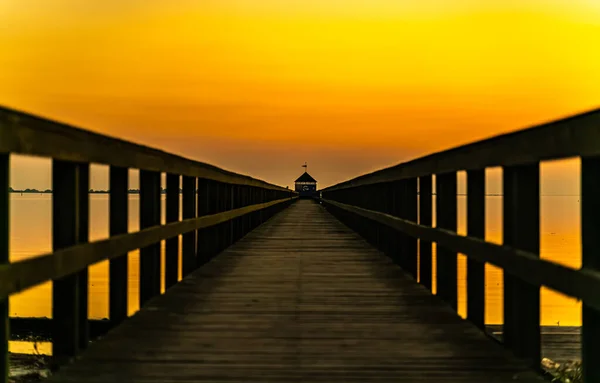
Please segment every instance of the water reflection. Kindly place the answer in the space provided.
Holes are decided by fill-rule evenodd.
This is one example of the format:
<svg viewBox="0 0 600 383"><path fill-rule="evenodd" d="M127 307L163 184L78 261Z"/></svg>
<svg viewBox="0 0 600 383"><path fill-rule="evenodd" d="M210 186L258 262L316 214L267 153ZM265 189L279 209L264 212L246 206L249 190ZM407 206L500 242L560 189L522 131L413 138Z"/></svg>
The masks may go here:
<svg viewBox="0 0 600 383"><path fill-rule="evenodd" d="M581 267L580 225L580 205L578 196L541 196L541 257L575 268ZM16 261L51 251L51 195L11 194L11 236L10 253L11 261ZM581 325L580 304L576 301L543 287L541 295L541 325ZM51 317L51 283L46 283L10 297L10 316L31 317ZM108 261L90 267L90 293L89 317L95 319L106 318L108 314ZM502 324L502 270L486 264L486 322L490 324ZM108 195L91 195L90 206L90 240L108 238ZM502 236L502 196L487 196L486 201L486 240L501 244ZM129 313L133 314L139 307L138 293L139 253L135 251L129 254ZM466 312L465 256L459 256L458 268L459 284L459 313L464 316ZM129 195L129 231L137 231L139 226L139 195ZM466 197L458 196L458 232L465 234L466 216ZM161 247L162 272L164 276L164 241ZM163 194L163 219L165 198ZM435 262L434 258L434 282L435 278Z"/></svg>

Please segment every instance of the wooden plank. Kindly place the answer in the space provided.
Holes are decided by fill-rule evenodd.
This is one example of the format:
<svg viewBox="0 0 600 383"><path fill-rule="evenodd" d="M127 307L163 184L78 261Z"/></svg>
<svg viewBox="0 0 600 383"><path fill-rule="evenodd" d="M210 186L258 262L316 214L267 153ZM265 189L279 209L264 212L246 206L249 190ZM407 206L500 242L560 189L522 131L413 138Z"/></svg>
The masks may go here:
<svg viewBox="0 0 600 383"><path fill-rule="evenodd" d="M166 240L165 247L165 286L167 290L178 282L179 270L179 237L173 237ZM180 176L177 174L167 174L166 181L166 223L179 222L180 188Z"/></svg>
<svg viewBox="0 0 600 383"><path fill-rule="evenodd" d="M77 355L80 347L79 337L80 333L79 326L81 322L79 318L80 312L79 306L80 296L79 273L75 273L53 280L52 297L52 307L53 333L52 337L53 349L53 363L55 367L64 364ZM78 167L76 163L53 160L52 165L52 245L54 252L78 244L79 226L79 200Z"/></svg>
<svg viewBox="0 0 600 383"><path fill-rule="evenodd" d="M581 162L581 195L582 269L596 272L600 271L600 257L597 252L600 247L600 201L598 197L600 190L600 157L582 157ZM600 381L600 345L600 310L590 305L588 301L584 300L582 306L582 330L581 353L583 368L583 381L587 383Z"/></svg>
<svg viewBox="0 0 600 383"><path fill-rule="evenodd" d="M467 321L463 321L448 307L417 284L382 254L334 218L320 205L308 200L300 200L212 260L96 343L76 362L49 378L49 382L240 382L445 382L450 383L483 382L543 382L542 378Z"/></svg>
<svg viewBox="0 0 600 383"><path fill-rule="evenodd" d="M140 308L148 301L155 296L160 294L160 279L161 275L160 270L160 241L155 242L140 248L139 298ZM140 169L140 229L144 229L160 225L160 173Z"/></svg>
<svg viewBox="0 0 600 383"><path fill-rule="evenodd" d="M419 177L419 225L426 227L432 227L432 175ZM432 290L432 243L420 237L419 242L420 265L419 276L419 280L428 290Z"/></svg>
<svg viewBox="0 0 600 383"><path fill-rule="evenodd" d="M128 233L128 169L112 166L109 169L109 233L111 238ZM117 253L109 262L109 317L112 322L119 323L128 317L128 256L127 252Z"/></svg>
<svg viewBox="0 0 600 383"><path fill-rule="evenodd" d="M112 237L108 239L71 247L48 254L9 264L0 265L0 297L4 297L37 285L50 279L63 277L79 271L88 266L103 260L116 258L127 252L153 244L158 241L176 236L186 232L208 227L213 227L236 217L252 211L257 211L281 204L286 204L291 201L286 198L256 205L217 214L187 220L167 225L157 226L131 233Z"/></svg>
<svg viewBox="0 0 600 383"><path fill-rule="evenodd" d="M436 174L436 194L437 198L436 211L436 226L455 233L457 229L457 173ZM446 248L443 244L438 242L436 262L437 270L437 295L450 304L453 309L457 311L458 303L457 262L457 253L451 249Z"/></svg>
<svg viewBox="0 0 600 383"><path fill-rule="evenodd" d="M286 190L285 188L243 175L221 169L215 166L200 162L191 160L156 149L84 130L65 124L35 116L0 106L0 152L48 157L60 160L85 163L96 163L128 168L144 169L148 171L181 174L192 177L200 177L233 184L251 185L274 190Z"/></svg>
<svg viewBox="0 0 600 383"><path fill-rule="evenodd" d="M89 204L90 176L90 164L86 163L82 163L77 165L78 178L77 182L78 192L77 190L78 202L78 217L77 226L78 234L77 239L78 243L85 243L89 242L89 212L90 208ZM90 339L90 332L88 320L88 307L89 273L87 267L78 272L79 294L79 305L78 303L79 315L78 317L79 321L79 349L86 349Z"/></svg>
<svg viewBox="0 0 600 383"><path fill-rule="evenodd" d="M543 285L569 296L576 297L588 302L590 306L600 310L600 296L594 292L600 290L600 272L589 270L577 270L546 260L541 259L533 253L487 242L474 238L458 235L454 232L438 228L431 228L415 224L409 221L330 200L323 200L324 204L339 208L359 216L380 222L416 237L441 244L454 252L459 252L467 255L482 262L490 263L517 277L534 285Z"/></svg>
<svg viewBox="0 0 600 383"><path fill-rule="evenodd" d="M526 129L516 131L429 155L360 176L322 190L327 191L410 178L425 176L432 174L445 173L499 166L512 166L538 163L545 160L560 159L578 156L600 156L600 147L596 143L600 141L600 132L597 128L600 124L600 108L591 111L552 121Z"/></svg>
<svg viewBox="0 0 600 383"><path fill-rule="evenodd" d="M5 153L0 153L0 265L9 263L10 217L10 196L9 192L10 178L10 155ZM0 343L2 358L0 361L0 383L8 383L9 368L8 345L10 337L8 298L0 298Z"/></svg>
<svg viewBox="0 0 600 383"><path fill-rule="evenodd" d="M539 256L540 237L539 230L540 225L539 218L540 214L539 205L540 183L539 164L515 167L503 171L511 173L513 178L512 185L511 215L505 229L513 231L510 235L513 247ZM516 278L512 282L512 315L511 340L509 345L517 356L529 359L532 366L539 366L541 358L540 321L540 286Z"/></svg>
<svg viewBox="0 0 600 383"><path fill-rule="evenodd" d="M195 193L196 187L196 178L184 176L182 180L182 187L183 191L182 202L182 216L183 220L190 219L194 219L196 216L196 197ZM194 270L196 265L196 240L195 231L191 231L183 234L182 243L182 276L184 277Z"/></svg>
<svg viewBox="0 0 600 383"><path fill-rule="evenodd" d="M471 237L478 238L485 240L485 169L481 170L469 170L467 173L467 235ZM485 264L473 258L467 258L467 319L481 329L485 329Z"/></svg>

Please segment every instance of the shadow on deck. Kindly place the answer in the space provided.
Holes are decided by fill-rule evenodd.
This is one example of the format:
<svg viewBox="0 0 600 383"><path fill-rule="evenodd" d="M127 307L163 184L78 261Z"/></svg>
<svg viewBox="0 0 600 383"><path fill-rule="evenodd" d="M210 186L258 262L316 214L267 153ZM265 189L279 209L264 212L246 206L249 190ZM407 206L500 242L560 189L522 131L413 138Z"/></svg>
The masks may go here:
<svg viewBox="0 0 600 383"><path fill-rule="evenodd" d="M163 295L155 298L141 311L91 346L76 363L63 367L49 382L178 382L188 381L233 382L259 381L263 382L402 381L486 382L542 381L537 375L469 323L459 318L452 309L404 274L401 269L334 218L320 205L308 200L300 200L255 230Z"/></svg>

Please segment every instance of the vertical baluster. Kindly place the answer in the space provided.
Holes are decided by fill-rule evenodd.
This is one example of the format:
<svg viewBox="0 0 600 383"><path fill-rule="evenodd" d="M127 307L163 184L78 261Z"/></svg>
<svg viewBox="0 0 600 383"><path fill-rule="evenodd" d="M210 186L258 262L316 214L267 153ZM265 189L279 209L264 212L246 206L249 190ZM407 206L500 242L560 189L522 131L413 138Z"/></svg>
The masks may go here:
<svg viewBox="0 0 600 383"><path fill-rule="evenodd" d="M210 214L209 207L209 181L206 179L198 178L197 208L197 215L200 217ZM197 266L199 267L208 261L209 256L208 235L208 228L198 230L197 236Z"/></svg>
<svg viewBox="0 0 600 383"><path fill-rule="evenodd" d="M9 244L10 232L9 228L10 216L9 188L10 174L10 155L6 153L0 153L0 265L9 263ZM3 355L0 364L0 383L7 383L9 371L8 344L10 336L8 304L10 298L6 297L5 299L0 299L0 339Z"/></svg>
<svg viewBox="0 0 600 383"><path fill-rule="evenodd" d="M419 224L424 226L431 227L432 225L432 175L419 177ZM428 290L432 290L432 242L421 239L419 240L420 266L420 273L419 275L420 281Z"/></svg>
<svg viewBox="0 0 600 383"><path fill-rule="evenodd" d="M386 214L391 215L393 208L392 187L392 183L388 182L384 184L384 195L383 199L384 207L383 212ZM396 235L396 231L391 228L387 226L384 226L385 234L385 246L384 251L387 256L391 257L393 253L392 249L393 247L393 241Z"/></svg>
<svg viewBox="0 0 600 383"><path fill-rule="evenodd" d="M399 194L400 196L399 189L400 185L398 181L394 181L390 183L390 210L389 214L396 217L399 217L400 211L400 207ZM399 260L399 256L401 251L401 245L400 232L395 229L392 233L390 255L392 261L398 264Z"/></svg>
<svg viewBox="0 0 600 383"><path fill-rule="evenodd" d="M227 210L233 210L237 208L239 200L240 189L240 185L229 185L228 189L229 191L229 205L227 206ZM235 218L230 220L227 225L229 233L227 236L228 240L225 247L229 244L233 243L236 239L237 233L239 229L240 223L239 218Z"/></svg>
<svg viewBox="0 0 600 383"><path fill-rule="evenodd" d="M376 211L381 212L382 208L383 195L384 191L382 185L383 184L374 184L373 187L373 193L371 197L372 204L372 210ZM384 237L384 226L374 220L371 224L374 230L375 246L380 250L382 250Z"/></svg>
<svg viewBox="0 0 600 383"><path fill-rule="evenodd" d="M514 212L514 201L515 197L514 188L514 169L506 166L503 171L503 244L507 246L514 247L515 243L513 236L512 225L517 218L513 216ZM513 313L514 307L513 297L514 295L513 282L516 278L508 273L504 272L503 275L503 332L502 336L505 347L511 347L516 333Z"/></svg>
<svg viewBox="0 0 600 383"><path fill-rule="evenodd" d="M467 235L470 237L485 239L485 169L467 171ZM467 319L483 330L485 327L484 319L485 307L485 264L469 257L467 260Z"/></svg>
<svg viewBox="0 0 600 383"><path fill-rule="evenodd" d="M504 195L505 212L510 213L504 218L505 244L535 254L539 257L539 163L531 165L504 168L505 182L506 180ZM540 340L540 286L535 286L504 273L505 279L505 321L504 332L507 338L507 344L517 356L529 359L533 367L539 367L541 355Z"/></svg>
<svg viewBox="0 0 600 383"><path fill-rule="evenodd" d="M90 184L89 179L90 166L89 163L80 163L78 166L78 204L79 202L78 211L79 216L78 225L78 243L87 243L89 240L89 188ZM86 349L89 342L88 302L88 293L89 275L88 266L78 273L79 293L79 345L80 349Z"/></svg>
<svg viewBox="0 0 600 383"><path fill-rule="evenodd" d="M600 247L600 201L598 197L600 193L600 157L582 157L581 162L581 211L582 243L582 269L596 272L600 271L600 257L597 252ZM600 382L600 346L600 312L587 305L585 300L582 305L582 344L581 349L583 369L583 381L587 383Z"/></svg>
<svg viewBox="0 0 600 383"><path fill-rule="evenodd" d="M234 210L234 204L236 197L238 193L237 189L237 185L228 184L227 187L227 200L224 211ZM227 248L233 241L234 238L233 233L234 235L233 227L229 224L225 224L226 235L225 240L226 238L223 248L223 250ZM236 221L239 223L239 220Z"/></svg>
<svg viewBox="0 0 600 383"><path fill-rule="evenodd" d="M223 204L226 199L225 190L225 185L217 181L216 186L216 201L215 213L217 214L223 212ZM221 252L222 248L223 238L223 224L216 224L215 227L215 255L217 255Z"/></svg>
<svg viewBox="0 0 600 383"><path fill-rule="evenodd" d="M397 201L396 199L398 217L406 220L407 214L407 199L406 195L408 190L407 187L407 180L401 180L397 182ZM408 272L409 270L409 265L408 242L409 238L406 234L402 232L398 232L397 235L399 243L398 264L404 270Z"/></svg>
<svg viewBox="0 0 600 383"><path fill-rule="evenodd" d="M79 231L79 202L78 165L75 163L53 160L52 165L52 179L53 187L52 204L53 208L52 227L52 233L53 251L70 247L77 244ZM79 274L75 273L53 281L53 349L54 367L63 364L73 357L78 353L80 343L79 338L80 313Z"/></svg>
<svg viewBox="0 0 600 383"><path fill-rule="evenodd" d="M404 207L404 219L417 223L418 219L417 200L417 178L413 178L405 180L405 189L403 205ZM415 280L417 279L418 271L417 238L406 235L406 251L405 258L407 262L407 271L412 275Z"/></svg>
<svg viewBox="0 0 600 383"><path fill-rule="evenodd" d="M219 183L215 181L211 181L211 192L210 196L211 200L211 214L218 214L220 207L220 188ZM210 229L211 256L212 258L218 254L219 238L219 234L218 225L213 225Z"/></svg>
<svg viewBox="0 0 600 383"><path fill-rule="evenodd" d="M247 214L243 216L242 216L240 221L240 227L238 239L240 239L245 236L245 235L247 231L247 220L248 216ZM240 198L238 207L246 207L247 201L247 192L248 194L247 186L241 186L240 194Z"/></svg>
<svg viewBox="0 0 600 383"><path fill-rule="evenodd" d="M111 166L109 170L109 227L110 237L127 233L128 231L128 168ZM128 314L128 254L126 253L109 260L109 318L113 324L117 324L127 318Z"/></svg>
<svg viewBox="0 0 600 383"><path fill-rule="evenodd" d="M160 225L160 173L152 171L140 170L140 229L144 229L155 226ZM139 302L141 307L149 300L160 293L160 241L144 248L140 249L140 286L139 290L140 296Z"/></svg>
<svg viewBox="0 0 600 383"><path fill-rule="evenodd" d="M456 232L457 228L457 176L455 172L441 174L436 176L437 206L437 227ZM437 250L437 294L444 300L449 303L454 310L457 310L457 253L438 245Z"/></svg>
<svg viewBox="0 0 600 383"><path fill-rule="evenodd" d="M178 282L179 268L179 240L178 236L166 239L165 250L165 289L167 289L174 285ZM179 191L180 187L180 175L168 173L166 176L166 222L167 224L179 221L179 215L180 195Z"/></svg>
<svg viewBox="0 0 600 383"><path fill-rule="evenodd" d="M183 176L182 185L183 192L182 201L182 216L183 220L194 218L196 213L195 200L196 178L189 176ZM185 277L192 271L196 262L195 249L196 249L195 238L195 232L193 231L182 234L182 276Z"/></svg>

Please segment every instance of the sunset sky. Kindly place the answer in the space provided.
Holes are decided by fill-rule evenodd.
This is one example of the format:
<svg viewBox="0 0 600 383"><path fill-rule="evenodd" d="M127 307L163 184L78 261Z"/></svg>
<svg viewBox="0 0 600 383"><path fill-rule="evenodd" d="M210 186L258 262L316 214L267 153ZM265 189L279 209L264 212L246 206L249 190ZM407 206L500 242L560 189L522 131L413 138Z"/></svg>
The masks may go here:
<svg viewBox="0 0 600 383"><path fill-rule="evenodd" d="M600 1L592 0L127 0L0 0L0 104L156 147L286 186L302 173L301 165L308 160L309 172L324 186L434 151L598 107L600 95ZM12 180L13 188L49 187L49 162L15 157ZM569 192L578 185L564 178L574 167L562 165L547 177L554 191ZM106 170L94 173L94 187L106 188Z"/></svg>

